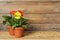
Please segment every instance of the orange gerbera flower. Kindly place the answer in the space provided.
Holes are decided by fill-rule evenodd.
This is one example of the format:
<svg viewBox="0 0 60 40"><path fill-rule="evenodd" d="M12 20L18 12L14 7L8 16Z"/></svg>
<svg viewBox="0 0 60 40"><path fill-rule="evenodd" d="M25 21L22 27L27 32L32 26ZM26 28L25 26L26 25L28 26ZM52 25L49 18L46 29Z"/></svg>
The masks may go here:
<svg viewBox="0 0 60 40"><path fill-rule="evenodd" d="M23 12L20 10L16 11L14 10L10 12L16 19L20 19L23 15Z"/></svg>
<svg viewBox="0 0 60 40"><path fill-rule="evenodd" d="M13 16L17 11L13 10L9 12L12 14ZM21 16L23 16L23 12L20 10L18 10L18 12L19 12Z"/></svg>
<svg viewBox="0 0 60 40"><path fill-rule="evenodd" d="M17 11L13 10L9 12L11 13L9 14L13 14L13 16L15 12L16 14L16 12Z"/></svg>
<svg viewBox="0 0 60 40"><path fill-rule="evenodd" d="M21 10L17 10L21 13L21 16L23 16L23 12Z"/></svg>

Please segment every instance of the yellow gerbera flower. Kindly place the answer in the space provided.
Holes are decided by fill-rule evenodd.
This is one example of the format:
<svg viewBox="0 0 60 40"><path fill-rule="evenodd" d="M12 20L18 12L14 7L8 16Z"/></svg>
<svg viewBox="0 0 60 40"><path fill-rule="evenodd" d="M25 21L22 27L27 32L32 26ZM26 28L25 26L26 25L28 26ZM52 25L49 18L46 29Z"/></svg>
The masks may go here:
<svg viewBox="0 0 60 40"><path fill-rule="evenodd" d="M17 11L14 15L14 16L16 19L20 19L21 17L21 13Z"/></svg>

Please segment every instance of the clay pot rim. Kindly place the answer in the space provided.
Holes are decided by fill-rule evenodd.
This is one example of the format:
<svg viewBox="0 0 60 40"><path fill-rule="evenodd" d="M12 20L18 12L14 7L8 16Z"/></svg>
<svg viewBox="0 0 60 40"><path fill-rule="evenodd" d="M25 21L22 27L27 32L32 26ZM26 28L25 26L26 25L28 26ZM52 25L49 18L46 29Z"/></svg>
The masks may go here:
<svg viewBox="0 0 60 40"><path fill-rule="evenodd" d="M15 29L25 29L22 27L15 27Z"/></svg>
<svg viewBox="0 0 60 40"><path fill-rule="evenodd" d="M10 26L6 27L9 29L12 27Z"/></svg>

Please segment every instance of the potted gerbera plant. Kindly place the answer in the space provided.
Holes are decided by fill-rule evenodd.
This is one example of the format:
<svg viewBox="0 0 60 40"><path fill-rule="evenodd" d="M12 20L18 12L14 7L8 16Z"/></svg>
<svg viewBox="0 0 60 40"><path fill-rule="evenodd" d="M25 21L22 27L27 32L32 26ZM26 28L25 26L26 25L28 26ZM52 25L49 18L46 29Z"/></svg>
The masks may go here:
<svg viewBox="0 0 60 40"><path fill-rule="evenodd" d="M16 10L10 12L11 15L9 16L2 15L4 16L2 16L4 20L3 19L3 24L8 24L8 30L10 35L15 35L15 37L22 37L24 33L24 29L27 29L28 26L27 19L26 20L23 16L23 12L20 10L14 11Z"/></svg>

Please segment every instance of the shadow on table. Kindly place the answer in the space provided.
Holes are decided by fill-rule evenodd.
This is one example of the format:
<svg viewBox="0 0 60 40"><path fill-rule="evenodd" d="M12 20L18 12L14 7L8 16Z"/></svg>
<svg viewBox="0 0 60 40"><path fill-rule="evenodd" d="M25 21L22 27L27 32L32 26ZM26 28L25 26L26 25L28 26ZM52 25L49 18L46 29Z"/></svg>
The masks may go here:
<svg viewBox="0 0 60 40"><path fill-rule="evenodd" d="M26 31L24 34L24 36L27 36L35 33L35 31Z"/></svg>

